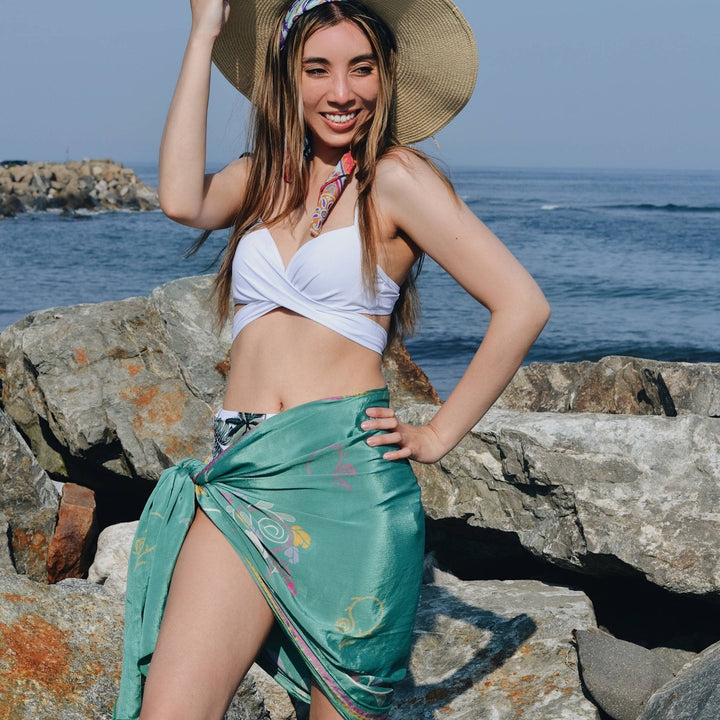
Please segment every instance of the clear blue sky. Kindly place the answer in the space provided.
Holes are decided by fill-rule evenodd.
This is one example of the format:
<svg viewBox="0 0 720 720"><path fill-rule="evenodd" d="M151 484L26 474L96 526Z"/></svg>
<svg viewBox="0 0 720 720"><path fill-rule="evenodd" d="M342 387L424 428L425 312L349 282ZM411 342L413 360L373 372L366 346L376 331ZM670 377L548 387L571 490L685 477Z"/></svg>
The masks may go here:
<svg viewBox="0 0 720 720"><path fill-rule="evenodd" d="M720 169L720 2L716 0L494 0L455 0L475 31L480 51L480 71L475 95L460 117L438 136L440 153L431 145L430 150L450 165ZM109 156L126 163L155 160L164 117L172 92L189 27L188 0L129 0L111 3L85 0L4 0L0 17L0 158L55 159ZM226 162L244 149L246 105L217 72L213 75L208 150L209 162Z"/></svg>

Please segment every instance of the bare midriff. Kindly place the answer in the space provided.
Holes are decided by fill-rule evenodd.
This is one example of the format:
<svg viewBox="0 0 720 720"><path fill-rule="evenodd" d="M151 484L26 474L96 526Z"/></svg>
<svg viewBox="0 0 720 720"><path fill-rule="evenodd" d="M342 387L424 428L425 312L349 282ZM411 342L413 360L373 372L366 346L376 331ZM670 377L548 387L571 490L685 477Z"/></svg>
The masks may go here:
<svg viewBox="0 0 720 720"><path fill-rule="evenodd" d="M381 372L381 355L339 334L320 324L286 309L278 308L255 320L242 329L234 341L231 350L231 366L223 407L227 410L263 413L276 413L294 406L319 399L349 395L384 386L385 382ZM387 329L390 316L369 316Z"/></svg>

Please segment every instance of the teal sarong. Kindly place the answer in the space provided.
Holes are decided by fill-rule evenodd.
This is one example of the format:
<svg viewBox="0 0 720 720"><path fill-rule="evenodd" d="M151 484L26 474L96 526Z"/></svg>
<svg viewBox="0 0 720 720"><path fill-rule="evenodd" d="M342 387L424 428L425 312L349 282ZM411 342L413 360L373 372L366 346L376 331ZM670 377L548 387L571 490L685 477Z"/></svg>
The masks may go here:
<svg viewBox="0 0 720 720"><path fill-rule="evenodd" d="M419 486L408 462L383 460L387 447L369 447L365 441L372 434L359 428L368 407L389 405L386 387L355 396L306 403L274 415L243 436L207 465L190 458L163 472L140 518L129 564L122 677L114 718L128 720L138 717L142 699L142 689L155 646L175 562L198 504L236 549L271 606L276 620L257 662L294 696L308 702L311 682L315 681L345 719L383 720L390 709L394 684L405 676L422 573L424 525Z"/></svg>

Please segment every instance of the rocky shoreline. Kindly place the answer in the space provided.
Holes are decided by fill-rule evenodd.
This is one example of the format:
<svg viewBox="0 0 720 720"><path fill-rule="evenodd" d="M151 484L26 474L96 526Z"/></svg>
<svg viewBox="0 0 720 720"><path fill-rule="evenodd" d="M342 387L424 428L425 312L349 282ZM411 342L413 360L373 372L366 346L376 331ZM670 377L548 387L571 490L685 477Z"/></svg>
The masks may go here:
<svg viewBox="0 0 720 720"><path fill-rule="evenodd" d="M61 162L7 162L0 164L0 219L13 217L20 213L31 211L58 210L67 215L78 210L156 210L159 206L156 191L138 179L134 171L109 159L87 160Z"/></svg>
<svg viewBox="0 0 720 720"><path fill-rule="evenodd" d="M398 688L392 720L471 719L524 720L715 720L720 714L720 624L717 611L720 604L720 364L660 363L636 358L608 357L596 363L535 364L522 368L494 408L440 464L415 466L426 512L429 552L408 677ZM0 540L0 618L0 718L108 718L119 676L125 571L132 547L135 518L162 469L186 456L206 457L210 449L210 419L222 396L228 364L229 327L218 336L212 330L207 306L208 276L166 283L147 297L35 312L0 333ZM424 422L438 409L437 394L400 345L385 358L383 371L399 414L409 421ZM306 716L275 683L255 669L240 688L226 720L294 720Z"/></svg>

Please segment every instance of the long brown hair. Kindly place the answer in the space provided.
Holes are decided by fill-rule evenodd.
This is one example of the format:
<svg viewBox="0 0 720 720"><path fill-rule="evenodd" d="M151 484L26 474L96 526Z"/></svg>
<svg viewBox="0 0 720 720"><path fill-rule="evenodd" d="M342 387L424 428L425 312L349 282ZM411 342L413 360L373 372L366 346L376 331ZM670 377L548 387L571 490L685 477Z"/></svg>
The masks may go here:
<svg viewBox="0 0 720 720"><path fill-rule="evenodd" d="M217 301L218 323L224 323L232 284L232 263L237 245L248 231L258 223L270 225L286 218L306 200L309 171L309 141L303 117L302 100L299 90L303 48L308 37L319 29L339 24L347 20L355 23L366 35L376 56L380 88L374 113L355 133L350 148L356 163L359 226L362 240L362 272L365 285L374 293L377 277L379 227L371 191L378 160L399 145L394 132L394 97L396 62L396 43L392 32L373 12L352 0L322 4L303 14L295 21L282 50L279 41L283 17L278 19L266 57L264 75L256 82L250 129L251 146L249 175L244 196L213 288ZM417 261L403 284L391 318L388 342L413 331L419 308L415 279L421 263Z"/></svg>

